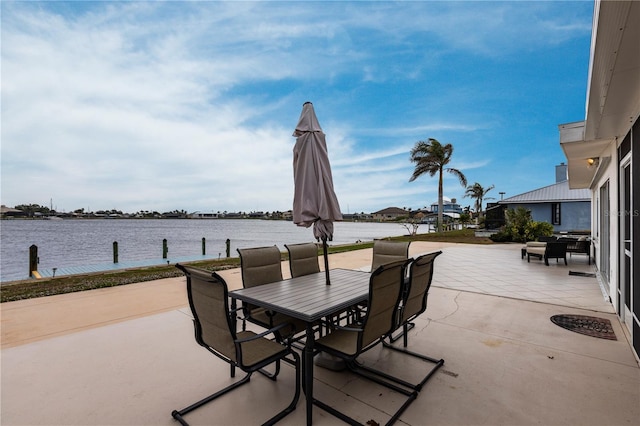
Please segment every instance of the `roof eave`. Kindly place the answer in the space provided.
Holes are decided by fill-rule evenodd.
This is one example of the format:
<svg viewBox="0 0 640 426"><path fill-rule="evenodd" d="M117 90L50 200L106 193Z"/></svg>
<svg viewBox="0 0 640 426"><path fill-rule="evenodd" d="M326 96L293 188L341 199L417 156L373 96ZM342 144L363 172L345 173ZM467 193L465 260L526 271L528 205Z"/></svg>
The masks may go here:
<svg viewBox="0 0 640 426"><path fill-rule="evenodd" d="M625 1L621 2L596 0L593 26L586 102L585 121L560 125L560 143L568 162L569 189L590 189L602 172L606 162L604 156L611 156L604 150L625 136L640 114L640 57L637 46L640 35L640 2ZM589 167L588 158L597 159L597 164Z"/></svg>

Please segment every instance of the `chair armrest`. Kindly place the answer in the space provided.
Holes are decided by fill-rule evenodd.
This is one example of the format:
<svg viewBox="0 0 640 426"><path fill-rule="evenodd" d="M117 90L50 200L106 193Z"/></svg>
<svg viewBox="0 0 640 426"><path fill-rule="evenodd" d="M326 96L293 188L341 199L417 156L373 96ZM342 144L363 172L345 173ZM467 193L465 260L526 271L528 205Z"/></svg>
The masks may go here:
<svg viewBox="0 0 640 426"><path fill-rule="evenodd" d="M362 331L362 328L357 328L352 326L355 324L351 324L351 327L347 326L343 326L339 325L340 317L333 317L329 318L325 318L324 320L321 320L321 322L325 327L330 328L343 330L348 331Z"/></svg>
<svg viewBox="0 0 640 426"><path fill-rule="evenodd" d="M253 335L253 336L242 339L237 339L234 341L236 344L240 344L262 338L281 329L285 327L291 327L290 323L286 322L285 322L276 326L261 333Z"/></svg>
<svg viewBox="0 0 640 426"><path fill-rule="evenodd" d="M338 330L348 331L353 332L362 332L363 330L363 328L354 327L350 327L335 325L334 328Z"/></svg>

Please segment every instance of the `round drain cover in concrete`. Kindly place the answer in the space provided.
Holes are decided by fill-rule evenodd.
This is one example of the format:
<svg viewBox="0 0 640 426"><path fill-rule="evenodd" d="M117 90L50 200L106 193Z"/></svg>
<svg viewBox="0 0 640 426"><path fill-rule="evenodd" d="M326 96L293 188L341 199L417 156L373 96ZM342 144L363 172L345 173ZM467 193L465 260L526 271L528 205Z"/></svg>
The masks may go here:
<svg viewBox="0 0 640 426"><path fill-rule="evenodd" d="M611 322L607 319L595 317L579 315L555 315L550 318L553 323L568 330L589 336L611 340L617 340L617 338L612 327Z"/></svg>

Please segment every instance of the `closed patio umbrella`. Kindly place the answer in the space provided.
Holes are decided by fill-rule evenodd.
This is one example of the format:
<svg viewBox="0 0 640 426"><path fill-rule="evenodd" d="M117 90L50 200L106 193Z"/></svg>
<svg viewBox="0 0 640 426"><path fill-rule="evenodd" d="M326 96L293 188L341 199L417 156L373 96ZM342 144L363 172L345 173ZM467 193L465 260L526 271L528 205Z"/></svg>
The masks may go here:
<svg viewBox="0 0 640 426"><path fill-rule="evenodd" d="M333 237L333 222L343 220L337 198L334 191L330 164L326 145L325 136L320 126L311 102L306 102L303 106L299 121L293 134L296 138L296 143L293 150L294 191L293 212L293 220L296 225L307 227L313 226L313 230L315 238L322 241L327 284L330 284L327 251L327 240L331 241Z"/></svg>

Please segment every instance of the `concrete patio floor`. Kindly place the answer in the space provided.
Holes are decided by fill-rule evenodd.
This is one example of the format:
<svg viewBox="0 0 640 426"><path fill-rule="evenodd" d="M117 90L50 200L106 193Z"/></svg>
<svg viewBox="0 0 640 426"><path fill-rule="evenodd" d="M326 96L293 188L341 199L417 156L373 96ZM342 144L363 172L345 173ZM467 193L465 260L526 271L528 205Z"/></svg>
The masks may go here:
<svg viewBox="0 0 640 426"><path fill-rule="evenodd" d="M569 271L594 272L583 255L569 258L569 265L521 260L519 245L471 245L411 243L411 256L442 248L444 254L438 257L427 309L409 335L409 348L445 360L445 364L433 377L396 424L415 425L640 425L640 369L629 344L628 335L595 278L569 275ZM51 297L0 304L2 327L0 424L11 425L176 425L169 414L229 384L229 367L195 343L183 277ZM262 423L290 400L293 389L293 369L285 364L277 383L255 374L251 383L185 416L191 424L246 425ZM363 422L385 423L402 401L396 393L346 373L315 367L315 396ZM618 339L614 341L582 335L558 327L548 319L555 314L587 315L610 319ZM427 365L405 355L378 348L367 353L363 361L415 381ZM371 249L329 256L331 268L362 269L371 263ZM280 423L286 425L305 424L304 395L295 411ZM339 420L315 407L314 425L342 424ZM222 272L231 289L241 287L239 269ZM288 276L288 265L283 261L283 272Z"/></svg>

